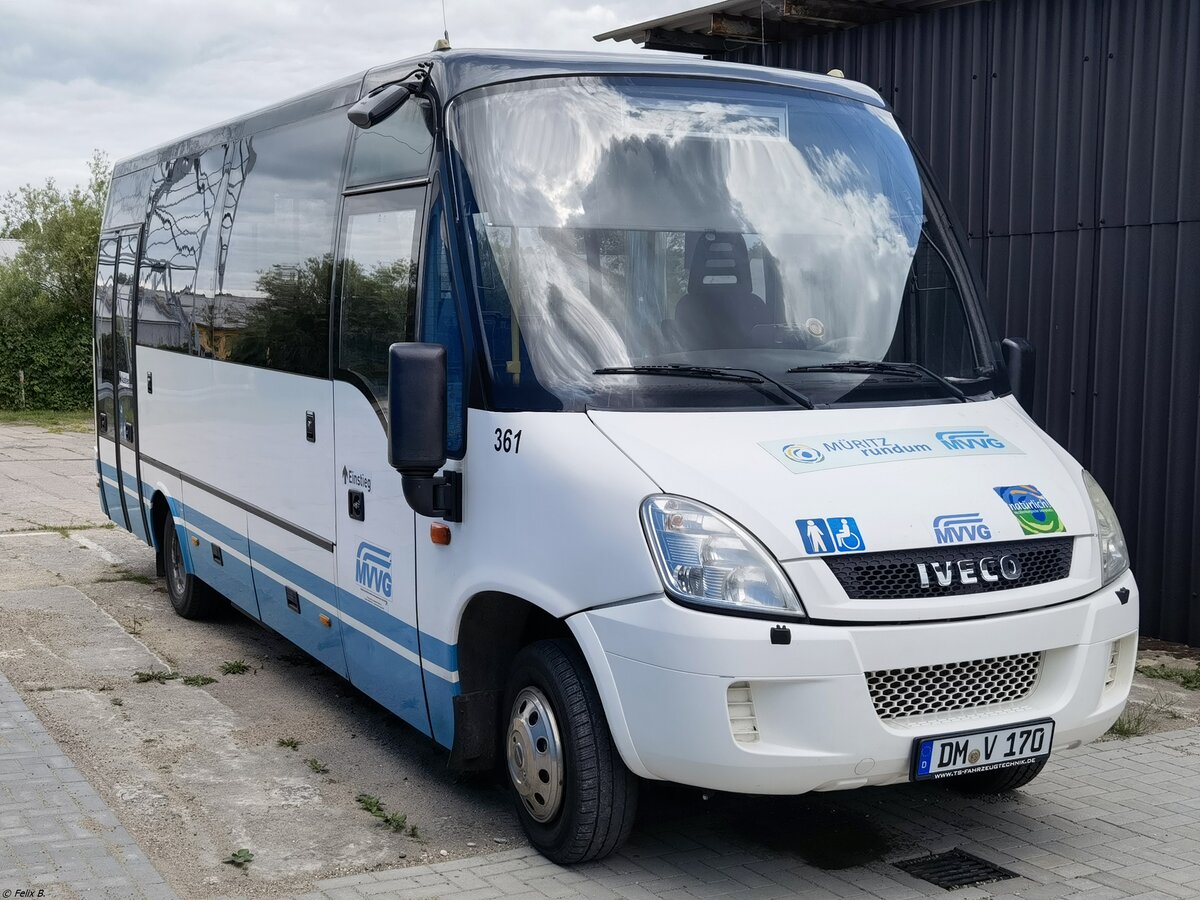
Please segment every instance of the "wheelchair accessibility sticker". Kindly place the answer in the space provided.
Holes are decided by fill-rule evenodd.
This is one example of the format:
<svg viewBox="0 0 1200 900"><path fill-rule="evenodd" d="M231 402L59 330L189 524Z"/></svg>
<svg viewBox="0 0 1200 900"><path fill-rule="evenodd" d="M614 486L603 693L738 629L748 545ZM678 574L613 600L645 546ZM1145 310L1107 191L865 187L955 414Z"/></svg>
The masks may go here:
<svg viewBox="0 0 1200 900"><path fill-rule="evenodd" d="M864 551L866 547L856 521L853 517L832 517L830 518L809 518L796 520L796 525L800 533L806 552L813 555Z"/></svg>

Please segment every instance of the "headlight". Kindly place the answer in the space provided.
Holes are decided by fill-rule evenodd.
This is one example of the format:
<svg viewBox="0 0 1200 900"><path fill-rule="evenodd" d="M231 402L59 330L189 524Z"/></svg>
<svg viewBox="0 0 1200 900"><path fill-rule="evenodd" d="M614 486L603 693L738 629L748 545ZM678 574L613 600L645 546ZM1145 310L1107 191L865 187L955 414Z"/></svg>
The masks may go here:
<svg viewBox="0 0 1200 900"><path fill-rule="evenodd" d="M658 495L647 498L642 505L642 519L652 554L667 593L679 601L733 611L804 616L804 610L782 569L767 550L749 532L721 513L698 502L672 496Z"/></svg>
<svg viewBox="0 0 1200 900"><path fill-rule="evenodd" d="M1088 471L1084 470L1082 474L1086 489L1094 509L1098 525L1098 535L1102 572L1102 585L1108 584L1129 568L1129 554L1122 530L1113 507L1102 489Z"/></svg>

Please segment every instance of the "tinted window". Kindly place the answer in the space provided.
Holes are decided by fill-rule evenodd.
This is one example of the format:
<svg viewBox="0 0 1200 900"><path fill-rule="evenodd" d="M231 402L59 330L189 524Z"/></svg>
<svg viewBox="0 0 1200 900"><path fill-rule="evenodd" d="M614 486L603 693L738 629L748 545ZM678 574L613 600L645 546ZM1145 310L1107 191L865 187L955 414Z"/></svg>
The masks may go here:
<svg viewBox="0 0 1200 900"><path fill-rule="evenodd" d="M117 437L126 445L133 446L137 418L134 361L131 337L131 316L136 293L135 273L137 258L137 231L123 234L120 239L115 279L115 315L114 319L115 383L117 414Z"/></svg>
<svg viewBox="0 0 1200 900"><path fill-rule="evenodd" d="M254 135L231 148L231 162L221 229L222 240L217 292L201 324L203 350L221 359L324 378L328 369L328 304L331 290L332 246L347 125L343 112L335 112L321 117Z"/></svg>
<svg viewBox="0 0 1200 900"><path fill-rule="evenodd" d="M422 177L428 174L433 145L433 140L428 119L431 114L428 101L411 99L392 115L369 130L356 129L354 147L348 184L355 185Z"/></svg>
<svg viewBox="0 0 1200 900"><path fill-rule="evenodd" d="M215 268L211 253L203 252L219 198L225 149L222 145L200 154L180 158L157 165L150 188L150 209L141 262L137 340L139 345L182 352L198 353L200 349L200 329L196 327L197 315L203 320L213 300L213 275Z"/></svg>
<svg viewBox="0 0 1200 900"><path fill-rule="evenodd" d="M343 253L340 282L341 305L338 367L369 394L383 410L386 406L388 377L388 349L393 342L413 340L416 307L417 259L417 237L425 191L424 187L410 190L354 196L346 200Z"/></svg>
<svg viewBox="0 0 1200 900"><path fill-rule="evenodd" d="M429 229L430 242L426 257L425 279L423 296L422 341L442 345L446 348L447 364L447 451L452 457L461 457L465 448L464 422L465 404L465 385L464 356L457 308L453 292L447 249L444 237L442 207L439 201L431 213Z"/></svg>
<svg viewBox="0 0 1200 900"><path fill-rule="evenodd" d="M105 228L141 223L145 215L149 186L154 174L152 168L148 168L123 175L114 179L109 190L104 224Z"/></svg>
<svg viewBox="0 0 1200 900"><path fill-rule="evenodd" d="M99 434L112 439L115 435L115 382L112 322L113 300L113 277L117 251L117 238L107 237L100 240L96 281L94 310L95 326L95 360L97 424Z"/></svg>

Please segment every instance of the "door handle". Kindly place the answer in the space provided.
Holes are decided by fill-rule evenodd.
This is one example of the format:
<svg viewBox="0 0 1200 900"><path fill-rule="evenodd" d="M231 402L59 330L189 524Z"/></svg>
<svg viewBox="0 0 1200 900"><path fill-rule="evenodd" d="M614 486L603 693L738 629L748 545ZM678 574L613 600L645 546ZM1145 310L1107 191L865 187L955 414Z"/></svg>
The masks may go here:
<svg viewBox="0 0 1200 900"><path fill-rule="evenodd" d="M147 372L147 393L152 395L153 391L153 372Z"/></svg>
<svg viewBox="0 0 1200 900"><path fill-rule="evenodd" d="M101 411L98 415L98 421L100 432L107 435L109 428L108 412Z"/></svg>
<svg viewBox="0 0 1200 900"><path fill-rule="evenodd" d="M306 441L316 443L316 436L315 411L306 411Z"/></svg>
<svg viewBox="0 0 1200 900"><path fill-rule="evenodd" d="M124 426L124 433L126 442L130 444L134 443L134 425L130 422L126 422Z"/></svg>

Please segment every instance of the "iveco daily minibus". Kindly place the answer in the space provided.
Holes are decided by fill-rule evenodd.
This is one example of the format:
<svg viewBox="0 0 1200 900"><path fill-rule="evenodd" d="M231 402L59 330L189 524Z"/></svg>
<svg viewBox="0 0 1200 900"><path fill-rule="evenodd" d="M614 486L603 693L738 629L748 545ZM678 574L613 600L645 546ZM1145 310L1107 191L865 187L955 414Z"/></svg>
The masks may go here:
<svg viewBox="0 0 1200 900"><path fill-rule="evenodd" d="M1023 786L1049 758L1102 735L1124 706L1135 662L1138 598L1119 524L1101 488L1025 412L1034 359L1027 343L993 338L960 235L885 103L869 88L840 78L677 58L447 51L376 69L118 163L101 235L95 304L98 465L106 514L154 546L175 608L184 618L207 615L221 598L289 639L441 745L457 769L500 769L531 842L552 859L570 863L609 854L631 830L640 780L657 779L728 792L791 794L938 779L977 793Z"/></svg>

